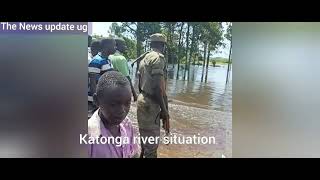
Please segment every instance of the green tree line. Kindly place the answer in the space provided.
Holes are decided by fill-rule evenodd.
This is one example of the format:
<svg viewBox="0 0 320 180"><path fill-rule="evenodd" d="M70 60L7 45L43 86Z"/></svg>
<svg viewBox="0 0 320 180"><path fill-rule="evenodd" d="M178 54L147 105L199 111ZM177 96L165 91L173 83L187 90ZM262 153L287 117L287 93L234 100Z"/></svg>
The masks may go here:
<svg viewBox="0 0 320 180"><path fill-rule="evenodd" d="M119 23L113 23L107 31L112 35L109 36L120 37L125 40L128 47L128 51L126 55L129 59L134 59L138 57L143 53L149 49L149 43L148 39L151 34L162 32L167 38L167 45L166 52L164 53L168 61L168 64L172 64L173 69L176 65L178 70L176 75L178 79L180 69L183 68L184 72L182 78L189 80L190 74L190 65L195 65L202 66L202 79L205 77L206 82L210 61L215 60L209 56L211 56L217 51L219 47L226 45L223 42L225 38L231 41L231 23L227 23L227 30L225 33L223 30L222 22L123 22ZM100 39L103 37L96 36L92 37L96 39ZM226 60L218 62L226 62ZM204 71L206 74L204 77Z"/></svg>

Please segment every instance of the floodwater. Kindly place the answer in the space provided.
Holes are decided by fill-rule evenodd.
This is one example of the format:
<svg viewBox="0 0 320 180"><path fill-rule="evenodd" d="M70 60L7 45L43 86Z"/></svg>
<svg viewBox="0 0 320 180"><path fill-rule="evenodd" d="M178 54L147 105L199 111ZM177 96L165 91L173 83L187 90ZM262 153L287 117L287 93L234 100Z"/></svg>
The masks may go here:
<svg viewBox="0 0 320 180"><path fill-rule="evenodd" d="M203 77L203 82L201 82L202 70L202 66L190 66L190 77L188 82L188 71L183 81L184 69L180 68L178 80L176 77L177 73L177 66L168 65L168 76L167 91L169 99L169 108L171 131L170 137L194 137L214 137L216 143L212 144L168 144L170 145L160 144L157 156L166 158L171 157L177 158L188 157L195 157L200 158L211 157L215 157L219 158L223 156L228 157L232 157L232 68L229 75L229 81L226 85L227 66L209 67L208 72L207 82L205 82L205 77ZM138 128L136 114L136 103L133 102L128 116L132 119L137 132ZM134 79L135 67L132 73L133 84L137 90L137 79ZM161 129L161 136L164 137L164 131Z"/></svg>

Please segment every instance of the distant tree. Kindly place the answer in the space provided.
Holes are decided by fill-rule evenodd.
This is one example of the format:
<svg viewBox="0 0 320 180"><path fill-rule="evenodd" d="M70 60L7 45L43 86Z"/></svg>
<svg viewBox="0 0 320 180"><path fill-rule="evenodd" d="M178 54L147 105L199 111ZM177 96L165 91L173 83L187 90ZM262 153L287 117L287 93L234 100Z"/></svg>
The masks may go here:
<svg viewBox="0 0 320 180"><path fill-rule="evenodd" d="M225 34L226 40L227 38L230 42L229 56L228 65L227 74L226 83L227 83L229 78L229 74L231 62L232 45L232 23L230 23L228 24L227 33Z"/></svg>
<svg viewBox="0 0 320 180"><path fill-rule="evenodd" d="M136 52L137 57L141 55L143 52L143 44L147 45L147 42L144 41L148 40L150 35L156 33L160 33L161 31L161 29L160 22L123 22L122 24L122 28L127 32L132 34L136 39L137 42L136 45L137 54Z"/></svg>
<svg viewBox="0 0 320 180"><path fill-rule="evenodd" d="M109 34L117 35L115 36L120 37L124 36L121 34L125 32L125 29L117 23L115 22L113 22L110 27L109 32L108 30Z"/></svg>
<svg viewBox="0 0 320 180"><path fill-rule="evenodd" d="M104 37L101 35L92 35L92 41L102 40Z"/></svg>

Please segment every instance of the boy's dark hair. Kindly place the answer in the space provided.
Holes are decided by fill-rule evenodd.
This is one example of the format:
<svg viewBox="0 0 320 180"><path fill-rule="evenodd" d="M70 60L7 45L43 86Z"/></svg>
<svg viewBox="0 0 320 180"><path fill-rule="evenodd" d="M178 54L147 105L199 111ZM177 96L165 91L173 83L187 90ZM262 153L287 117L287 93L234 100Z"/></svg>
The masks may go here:
<svg viewBox="0 0 320 180"><path fill-rule="evenodd" d="M101 44L100 43L102 42L98 41L93 41L91 44L90 48L91 46L91 48L96 50L99 51L101 50Z"/></svg>
<svg viewBox="0 0 320 180"><path fill-rule="evenodd" d="M110 70L110 71L105 72L99 79L97 86L96 92L98 97L102 97L105 90L108 89L117 87L121 87L125 88L126 87L130 87L130 84L127 78L119 72L114 70Z"/></svg>
<svg viewBox="0 0 320 180"><path fill-rule="evenodd" d="M124 39L120 38L116 38L115 40L116 44L116 46L126 45L126 43Z"/></svg>
<svg viewBox="0 0 320 180"><path fill-rule="evenodd" d="M106 39L102 39L100 42L100 46L102 49L106 47L112 43L113 42L114 42L116 41L112 38L104 38Z"/></svg>

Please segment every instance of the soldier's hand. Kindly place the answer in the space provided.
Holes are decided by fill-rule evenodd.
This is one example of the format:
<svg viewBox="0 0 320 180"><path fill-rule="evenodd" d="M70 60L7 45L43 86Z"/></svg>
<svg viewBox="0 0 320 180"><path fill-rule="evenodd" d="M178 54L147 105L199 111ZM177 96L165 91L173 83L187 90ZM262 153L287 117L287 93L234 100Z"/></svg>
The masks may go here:
<svg viewBox="0 0 320 180"><path fill-rule="evenodd" d="M160 116L160 117L162 120L162 125L163 123L162 127L166 132L166 134L169 134L170 128L169 120L170 116L169 118L169 113L166 111L161 111Z"/></svg>
<svg viewBox="0 0 320 180"><path fill-rule="evenodd" d="M168 111L164 111L162 110L160 114L160 118L164 120L169 120L169 115Z"/></svg>
<svg viewBox="0 0 320 180"><path fill-rule="evenodd" d="M133 93L133 98L135 103L137 101L138 97L136 93Z"/></svg>

